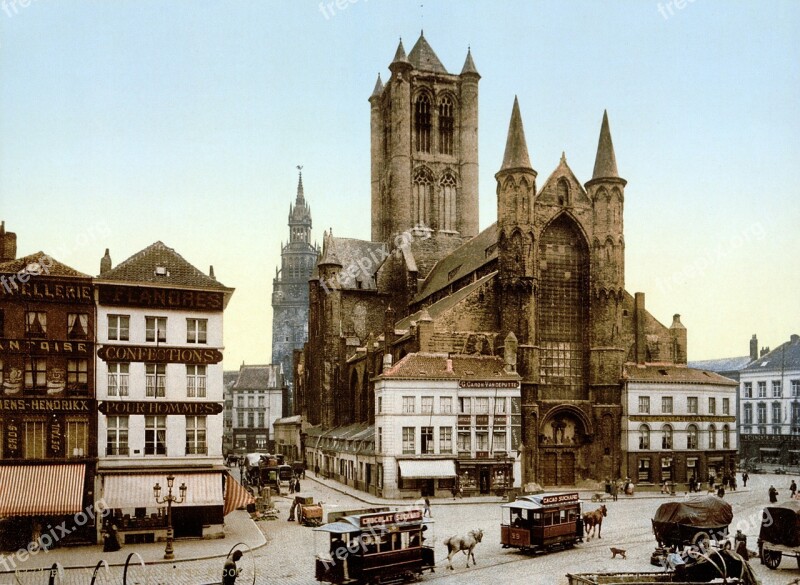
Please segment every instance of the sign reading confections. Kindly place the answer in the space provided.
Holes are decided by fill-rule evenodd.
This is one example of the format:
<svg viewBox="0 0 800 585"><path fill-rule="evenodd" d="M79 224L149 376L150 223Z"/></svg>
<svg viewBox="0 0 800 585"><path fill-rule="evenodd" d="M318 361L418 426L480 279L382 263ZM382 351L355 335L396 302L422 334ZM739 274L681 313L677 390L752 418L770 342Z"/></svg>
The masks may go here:
<svg viewBox="0 0 800 585"><path fill-rule="evenodd" d="M92 351L92 344L85 342L53 340L13 339L0 339L0 352L13 353L18 353L28 355L53 355L86 356L90 355Z"/></svg>
<svg viewBox="0 0 800 585"><path fill-rule="evenodd" d="M466 389L515 389L519 387L519 381L497 380L459 380L459 388Z"/></svg>
<svg viewBox="0 0 800 585"><path fill-rule="evenodd" d="M105 415L187 415L191 416L202 415L213 415L221 413L223 409L222 403L214 402L182 402L160 401L106 401L99 403L98 410Z"/></svg>
<svg viewBox="0 0 800 585"><path fill-rule="evenodd" d="M97 356L107 362L140 362L163 363L176 363L206 365L219 363L223 358L221 351L211 348L182 348L158 346L138 346L106 345L98 349Z"/></svg>
<svg viewBox="0 0 800 585"><path fill-rule="evenodd" d="M222 292L212 291L202 291L171 289L156 287L143 287L104 284L99 286L99 301L101 305L106 305L162 309L209 311L222 311L224 297Z"/></svg>

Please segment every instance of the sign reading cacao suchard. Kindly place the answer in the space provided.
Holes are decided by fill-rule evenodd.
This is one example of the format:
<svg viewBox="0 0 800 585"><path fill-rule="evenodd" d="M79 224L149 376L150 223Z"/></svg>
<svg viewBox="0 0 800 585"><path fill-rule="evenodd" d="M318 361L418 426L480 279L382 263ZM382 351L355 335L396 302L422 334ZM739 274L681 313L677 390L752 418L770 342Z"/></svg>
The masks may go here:
<svg viewBox="0 0 800 585"><path fill-rule="evenodd" d="M191 416L202 415L214 415L223 412L223 404L215 402L181 402L159 401L129 401L119 402L106 401L99 403L98 410L104 415L187 415Z"/></svg>
<svg viewBox="0 0 800 585"><path fill-rule="evenodd" d="M223 311L223 292L182 290L153 287L145 287L114 285L105 285L99 285L99 301L101 305L107 305L162 309L209 311Z"/></svg>
<svg viewBox="0 0 800 585"><path fill-rule="evenodd" d="M220 363L223 357L221 351L211 348L177 348L173 347L106 345L98 349L97 356L107 362L139 362L162 363L175 363L205 365Z"/></svg>

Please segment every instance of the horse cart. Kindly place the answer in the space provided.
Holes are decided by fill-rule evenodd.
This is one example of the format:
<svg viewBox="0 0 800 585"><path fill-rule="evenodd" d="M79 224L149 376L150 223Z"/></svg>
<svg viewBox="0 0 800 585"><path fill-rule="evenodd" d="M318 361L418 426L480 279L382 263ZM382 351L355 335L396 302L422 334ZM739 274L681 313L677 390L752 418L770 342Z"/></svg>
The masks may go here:
<svg viewBox="0 0 800 585"><path fill-rule="evenodd" d="M791 500L779 505L775 505L764 508L758 543L761 562L771 569L777 569L784 555L796 557L800 569L800 501Z"/></svg>
<svg viewBox="0 0 800 585"><path fill-rule="evenodd" d="M293 520L296 514L297 522L305 526L318 526L322 525L323 513L322 503L313 503L313 496L295 495L293 503L290 512L289 520Z"/></svg>
<svg viewBox="0 0 800 585"><path fill-rule="evenodd" d="M435 566L431 520L423 518L421 509L412 509L405 511L382 512L340 517L337 521L314 529L316 550L315 577L320 582L339 584L375 585L414 580L427 570L433 572Z"/></svg>
<svg viewBox="0 0 800 585"><path fill-rule="evenodd" d="M577 492L571 493L550 493L522 496L512 502L501 505L501 543L504 548L512 547L527 551L549 550L556 547L569 548L583 539L584 534L580 500Z"/></svg>
<svg viewBox="0 0 800 585"><path fill-rule="evenodd" d="M706 495L663 503L658 508L652 520L652 526L658 545L651 558L651 564L661 566L670 551L679 551L686 547L691 547L700 551L708 551L713 540L717 544L728 539L728 527L734 517L730 504L715 495Z"/></svg>

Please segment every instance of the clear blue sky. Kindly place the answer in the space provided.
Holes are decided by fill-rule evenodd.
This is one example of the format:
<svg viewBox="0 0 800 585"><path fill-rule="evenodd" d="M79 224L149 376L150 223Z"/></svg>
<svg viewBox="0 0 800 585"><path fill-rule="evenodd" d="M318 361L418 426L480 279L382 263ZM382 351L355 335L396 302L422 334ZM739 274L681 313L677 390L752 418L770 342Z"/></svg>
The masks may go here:
<svg viewBox="0 0 800 585"><path fill-rule="evenodd" d="M205 271L213 263L218 280L237 289L226 313L226 367L270 361L271 289L281 241L289 238L285 220L296 189L296 165L303 164L306 196L312 206L315 240L330 226L339 235L369 239L369 97L379 71L385 79L400 36L409 51L422 29L448 71L460 71L469 45L480 74L480 224L486 228L496 217L494 173L499 169L514 94L519 97L532 162L542 182L556 166L563 150L580 181L589 180L603 111L608 108L620 174L628 180L625 203L626 288L645 292L648 309L667 326L676 312L688 328L690 360L746 354L751 333L773 347L800 330L800 187L800 2L663 1L577 2L474 2L350 0L322 4L317 0L266 1L33 0L26 6L0 0L0 218L18 235L20 255L42 249L79 270L95 275L106 246L115 264L160 239Z"/></svg>

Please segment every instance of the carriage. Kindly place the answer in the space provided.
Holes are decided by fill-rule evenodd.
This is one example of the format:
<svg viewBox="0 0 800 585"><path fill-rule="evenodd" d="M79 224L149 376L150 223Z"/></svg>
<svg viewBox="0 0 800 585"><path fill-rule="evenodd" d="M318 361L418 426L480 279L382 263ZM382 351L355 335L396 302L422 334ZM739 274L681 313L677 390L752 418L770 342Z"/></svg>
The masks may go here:
<svg viewBox="0 0 800 585"><path fill-rule="evenodd" d="M260 488L268 487L273 488L276 492L281 493L281 487L285 487L288 491L290 481L294 476L293 468L289 465L283 464L278 464L277 460L273 458L269 458L260 460L258 471L258 484Z"/></svg>
<svg viewBox="0 0 800 585"><path fill-rule="evenodd" d="M349 583L367 585L413 580L427 570L433 572L435 563L431 520L423 518L421 509L404 510L347 516L314 529L316 552L315 575L317 581L336 584Z"/></svg>
<svg viewBox="0 0 800 585"><path fill-rule="evenodd" d="M292 510L297 510L295 511L297 522L305 526L318 526L322 525L323 513L322 503L313 503L313 497L296 494L293 501ZM289 520L294 519L291 509Z"/></svg>
<svg viewBox="0 0 800 585"><path fill-rule="evenodd" d="M583 540L584 534L580 500L577 492L570 493L549 493L517 497L516 501L501 505L501 543L504 548L514 547L524 550L547 550L557 547L568 548Z"/></svg>
<svg viewBox="0 0 800 585"><path fill-rule="evenodd" d="M763 515L758 541L761 563L772 569L777 569L784 555L796 557L800 569L800 501L791 500L779 505L775 505L764 508Z"/></svg>
<svg viewBox="0 0 800 585"><path fill-rule="evenodd" d="M719 497L712 495L705 495L664 503L659 506L652 520L653 531L659 546L681 548L685 546L700 546L707 549L712 541L720 542L728 539L728 527L733 518L731 505Z"/></svg>

